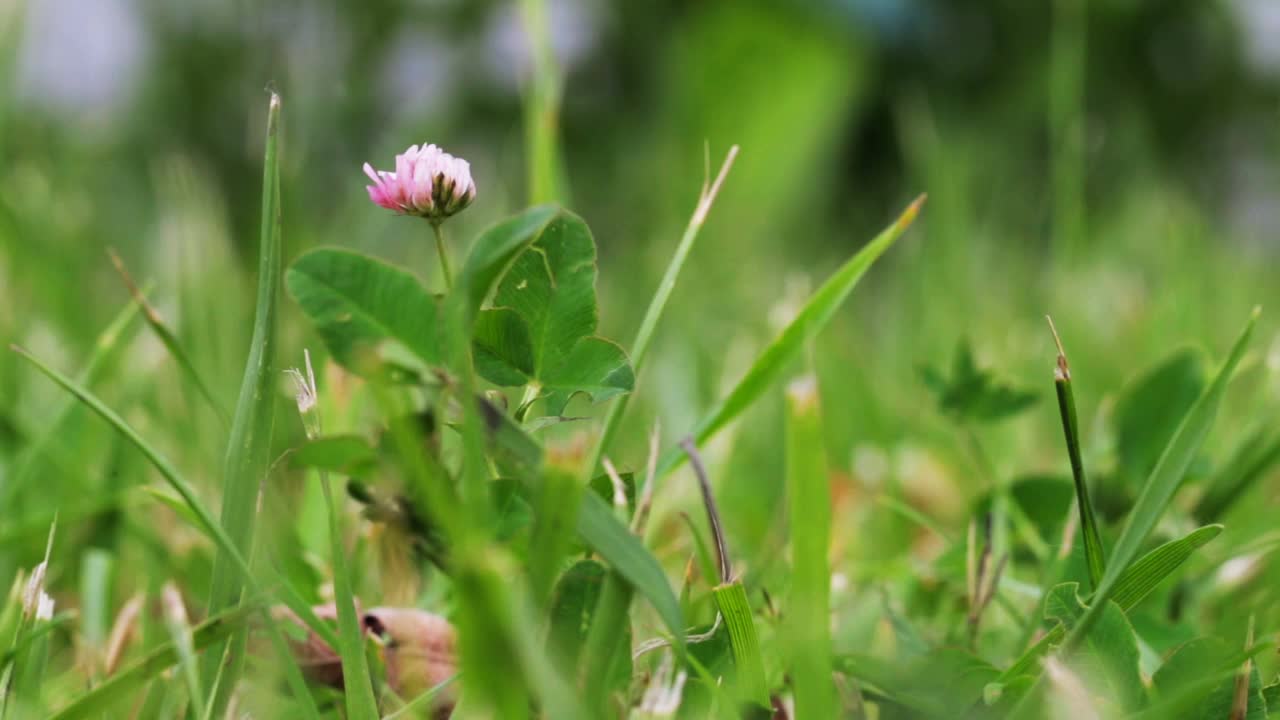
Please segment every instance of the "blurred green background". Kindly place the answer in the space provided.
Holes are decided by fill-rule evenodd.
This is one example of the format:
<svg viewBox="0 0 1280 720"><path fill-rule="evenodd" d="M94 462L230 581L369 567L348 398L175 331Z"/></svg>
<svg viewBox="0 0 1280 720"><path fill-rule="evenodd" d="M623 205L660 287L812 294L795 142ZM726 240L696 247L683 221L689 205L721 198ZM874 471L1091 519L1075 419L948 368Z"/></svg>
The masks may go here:
<svg viewBox="0 0 1280 720"><path fill-rule="evenodd" d="M1054 353L1043 315L1052 313L1070 352L1089 450L1106 475L1111 398L1136 374L1185 344L1205 348L1216 363L1254 304L1280 308L1274 274L1280 213L1280 7L1270 0L814 0L807 2L553 0L549 26L564 81L560 127L566 204L589 222L599 242L602 334L629 340L694 205L709 150L712 171L733 143L742 151L678 286L617 446L620 465L639 465L646 431L657 417L668 441L682 436L818 283L921 191L930 195L921 221L868 277L813 350L838 490L856 498L886 485L944 522L965 518L968 500L989 485L919 377L922 365L947 367L957 343L968 342L981 365L1042 396L1034 412L979 431L998 475L1067 471L1051 384ZM480 194L449 229L460 254L464 239L527 202L523 106L531 64L519 6L513 3L457 0L232 0L5 0L0 3L0 335L71 373L84 367L102 330L129 300L104 251L117 248L227 404L234 398L250 329L267 87L284 96L283 187L286 260L317 244L341 244L405 263L434 280L433 250L426 226L368 203L361 163L385 167L410 143L433 142L470 161ZM145 474L141 460L10 353L0 366L0 578L38 558L55 507L68 515L69 544L113 546L124 533L159 558L190 532L119 501ZM213 491L223 441L217 419L190 393L157 340L136 328L95 376L94 389ZM781 487L780 394L751 411L732 440L710 448L731 538L744 558L769 545ZM1275 415L1274 310L1208 447L1224 456L1244 430ZM287 365L320 344L291 303L283 322ZM841 514L835 531L851 567L878 550ZM299 437L282 395L279 446ZM1269 505L1240 508L1259 532ZM681 482L664 501L678 507L694 486ZM59 441L30 452L56 426ZM1274 501L1274 481L1254 490Z"/></svg>

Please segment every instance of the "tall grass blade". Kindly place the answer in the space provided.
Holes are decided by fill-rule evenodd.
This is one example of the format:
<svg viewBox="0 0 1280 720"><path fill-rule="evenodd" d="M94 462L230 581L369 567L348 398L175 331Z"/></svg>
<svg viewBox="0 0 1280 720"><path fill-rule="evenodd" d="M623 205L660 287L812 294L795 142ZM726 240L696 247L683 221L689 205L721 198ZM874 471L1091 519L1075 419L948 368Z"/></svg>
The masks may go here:
<svg viewBox="0 0 1280 720"><path fill-rule="evenodd" d="M1090 603L1089 609L1067 638L1066 646L1071 649L1083 638L1115 591L1119 580L1125 575L1147 537L1168 506L1213 424L1228 383L1249 344L1260 310L1255 307L1225 362L1209 386L1184 418L1143 487L1110 557L1106 571Z"/></svg>
<svg viewBox="0 0 1280 720"><path fill-rule="evenodd" d="M1051 319L1046 315L1058 349L1057 362L1054 373L1054 381L1075 488L1088 572L1092 590L1097 588L1105 571L1105 556L1098 524L1089 495L1087 478L1084 470L1080 447L1080 434L1069 366L1062 344Z"/></svg>
<svg viewBox="0 0 1280 720"><path fill-rule="evenodd" d="M682 269L739 150L735 144L730 149L714 181L705 180L697 205L656 290L630 348L630 359L634 374L638 377L658 323L662 316ZM629 400L630 395L623 395L614 401L606 415L592 458L586 467L587 473L594 473L610 443Z"/></svg>
<svg viewBox="0 0 1280 720"><path fill-rule="evenodd" d="M379 716L377 703L372 684L361 624L356 612L350 571L342 541L342 525L338 510L335 505L328 472L320 471L322 491L328 516L330 541L334 576L334 594L338 613L339 651L341 658L345 701L348 717L354 720L376 720Z"/></svg>
<svg viewBox="0 0 1280 720"><path fill-rule="evenodd" d="M231 428L225 461L220 522L238 553L246 558L251 555L259 488L270 463L270 446L273 427L274 388L279 379L274 367L279 288L282 262L278 144L281 103L279 96L273 93L269 102L263 176L261 234L259 248L259 271L254 327L244 374ZM221 547L214 560L208 607L209 613L218 613L237 604L244 586L244 580L234 558ZM219 715L238 679L243 659L244 633L234 633L230 640L232 648L226 677L213 697L215 716ZM203 681L210 687L217 672L217 663L223 652L220 644L204 658Z"/></svg>
<svg viewBox="0 0 1280 720"><path fill-rule="evenodd" d="M801 353L805 345L823 329L871 265L897 240L916 218L926 198L923 194L913 201L894 223L884 230L843 265L813 294L793 320L756 360L732 391L698 423L693 437L700 446L751 405L782 375L789 363ZM686 455L678 449L673 449L666 454L660 464L659 474L665 474L682 464Z"/></svg>
<svg viewBox="0 0 1280 720"><path fill-rule="evenodd" d="M526 164L530 204L565 201L562 163L558 138L559 112L563 82L553 48L549 0L522 0L523 19L532 57L532 74L525 98L525 120Z"/></svg>
<svg viewBox="0 0 1280 720"><path fill-rule="evenodd" d="M805 717L834 717L835 686L832 681L830 622L830 568L828 562L831 526L831 498L816 378L808 376L792 383L788 390L785 441L786 482L792 562L791 602L786 617L790 676L794 682L797 713Z"/></svg>

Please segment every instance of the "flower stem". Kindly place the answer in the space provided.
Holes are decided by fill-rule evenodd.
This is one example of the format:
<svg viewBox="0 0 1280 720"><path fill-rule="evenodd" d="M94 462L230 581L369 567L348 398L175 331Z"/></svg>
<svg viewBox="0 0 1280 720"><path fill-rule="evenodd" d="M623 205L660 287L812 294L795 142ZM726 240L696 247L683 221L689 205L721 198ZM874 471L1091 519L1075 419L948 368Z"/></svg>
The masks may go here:
<svg viewBox="0 0 1280 720"><path fill-rule="evenodd" d="M452 286L452 275L445 246L445 241L440 222L432 222L431 224L434 234L440 262L441 271L445 282L446 290L451 290Z"/></svg>

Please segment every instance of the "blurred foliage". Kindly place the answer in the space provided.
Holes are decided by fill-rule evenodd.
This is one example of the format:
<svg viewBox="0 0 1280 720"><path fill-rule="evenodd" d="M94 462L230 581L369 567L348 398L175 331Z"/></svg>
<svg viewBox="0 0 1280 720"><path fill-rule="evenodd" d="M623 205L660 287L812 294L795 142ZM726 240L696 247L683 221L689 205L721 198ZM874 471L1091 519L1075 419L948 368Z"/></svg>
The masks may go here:
<svg viewBox="0 0 1280 720"><path fill-rule="evenodd" d="M591 225L598 247L601 336L632 335L703 183L705 147L713 161L735 142L743 150L678 285L613 452L620 468L641 468L648 429L659 420L665 444L689 432L823 278L919 191L931 196L918 230L883 261L808 353L821 393L832 487L834 571L862 592L833 591L836 649L910 645L907 630L940 644L963 611L936 590L962 585L964 559L933 530L877 501L903 503L957 539L970 519L1008 501L1026 527L993 529L996 545L1034 536L1055 551L1072 496L1053 403L1025 399L1048 394L1054 350L1042 316L1051 311L1070 349L1085 454L1109 538L1207 375L1202 347L1221 351L1254 303L1275 308L1280 144L1280 43L1265 21L1269 0L828 0L611 3L601 0L552 1L553 42L565 76L560 122L568 205ZM434 142L471 161L480 195L450 230L461 239L522 206L527 195L521 111L529 67L518 4L496 0L319 0L171 2L164 0L19 0L0 5L0 334L81 379L214 495L225 429L136 317L105 331L130 300L104 253L116 246L223 405L232 405L251 329L266 87L286 98L281 175L286 262L322 243L365 251L430 276L433 250L428 231L368 204L360 164L383 166L409 143ZM211 559L179 517L132 491L149 474L143 460L9 353L0 353L0 587L39 560L55 509L61 517L54 588L76 588L84 548L116 555L115 608L138 588L156 594L164 577L194 578L183 591L203 598ZM1278 627L1273 521L1277 493L1275 321L1263 316L1257 352L1246 358L1177 508L1197 506L1227 528L1184 573L1222 579L1202 588L1170 582L1131 615L1148 677L1160 655L1191 639L1188 617L1236 643L1251 609L1266 632ZM783 584L783 403L775 392L705 450L751 601ZM1073 40L1085 48L1081 138L1083 247L1068 256L1050 242L1066 202L1053 182L1052 47ZM300 586L316 586L318 494L284 469L267 503L301 522L264 528ZM689 551L678 512L696 502L694 485L679 475L656 501L652 547L676 578ZM330 434L365 434L370 401L334 372ZM284 303L281 342L288 359L319 343L297 305ZM556 451L574 453L585 422L539 429ZM886 641L885 608L902 606L914 619ZM1181 511L1156 531L1159 539L1180 537L1193 526ZM991 630L1003 648L1033 632L1011 624ZM1079 553L1062 560L1061 579L1084 580ZM302 428L282 422L277 448L297 446ZM958 427L955 418L1014 414L1005 421ZM426 583L426 604L444 604L445 583ZM340 465L349 446L309 449ZM353 560L372 564L378 549L360 540ZM1257 660L1268 682L1277 667L1272 653ZM924 383L919 367L952 369ZM377 585L373 574L356 580L358 595ZM278 418L292 402L281 385ZM577 400L565 415L593 412ZM921 669L950 659L918 657Z"/></svg>

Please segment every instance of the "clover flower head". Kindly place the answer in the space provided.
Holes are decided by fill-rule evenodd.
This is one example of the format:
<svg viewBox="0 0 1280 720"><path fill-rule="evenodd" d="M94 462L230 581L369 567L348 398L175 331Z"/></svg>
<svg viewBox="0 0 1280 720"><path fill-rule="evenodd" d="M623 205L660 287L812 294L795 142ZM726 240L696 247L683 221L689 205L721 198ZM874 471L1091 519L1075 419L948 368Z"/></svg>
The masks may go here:
<svg viewBox="0 0 1280 720"><path fill-rule="evenodd" d="M368 162L363 165L364 172L375 184L367 186L370 198L377 205L401 214L423 217L437 223L465 208L474 200L476 189L467 161L449 154L433 144L423 146L413 145L403 153L396 156L394 171L375 170Z"/></svg>

